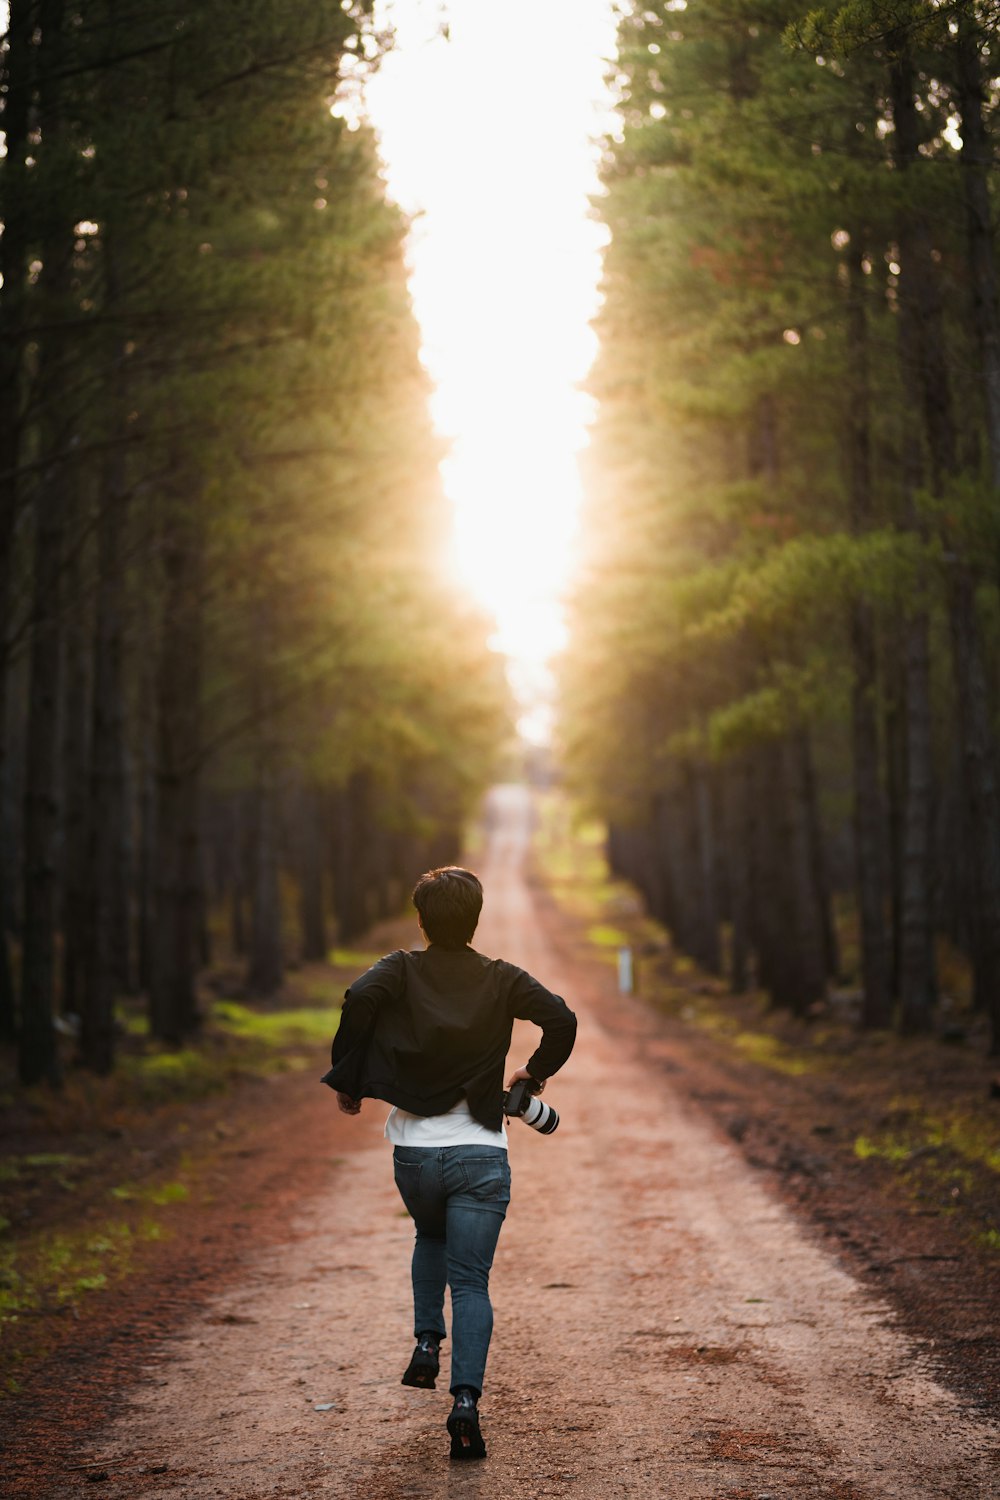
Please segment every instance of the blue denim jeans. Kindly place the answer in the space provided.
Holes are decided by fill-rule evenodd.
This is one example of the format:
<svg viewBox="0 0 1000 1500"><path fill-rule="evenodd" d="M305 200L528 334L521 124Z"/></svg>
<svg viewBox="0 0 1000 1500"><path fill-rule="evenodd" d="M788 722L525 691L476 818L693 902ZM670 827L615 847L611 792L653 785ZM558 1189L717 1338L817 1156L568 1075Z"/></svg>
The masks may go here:
<svg viewBox="0 0 1000 1500"><path fill-rule="evenodd" d="M443 1147L394 1147L394 1175L401 1197L417 1228L412 1263L415 1337L430 1331L445 1338L443 1310L446 1283L451 1289L452 1331L451 1391L465 1385L481 1393L493 1321L488 1285L495 1250L510 1198L510 1170L506 1150L490 1146L458 1145Z"/></svg>

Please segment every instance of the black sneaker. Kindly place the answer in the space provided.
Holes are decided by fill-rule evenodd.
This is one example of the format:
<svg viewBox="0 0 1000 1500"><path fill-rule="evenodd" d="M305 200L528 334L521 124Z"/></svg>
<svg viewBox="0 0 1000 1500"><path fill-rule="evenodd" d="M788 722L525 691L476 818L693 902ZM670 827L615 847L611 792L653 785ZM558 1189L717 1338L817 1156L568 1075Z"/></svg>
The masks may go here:
<svg viewBox="0 0 1000 1500"><path fill-rule="evenodd" d="M461 1391L455 1397L453 1408L447 1422L447 1428L451 1438L451 1449L450 1456L452 1460L472 1460L486 1458L487 1451L480 1429L476 1398L471 1392Z"/></svg>
<svg viewBox="0 0 1000 1500"><path fill-rule="evenodd" d="M402 1377L401 1383L407 1386L433 1390L439 1371L439 1342L436 1337L423 1333L418 1339L409 1364Z"/></svg>

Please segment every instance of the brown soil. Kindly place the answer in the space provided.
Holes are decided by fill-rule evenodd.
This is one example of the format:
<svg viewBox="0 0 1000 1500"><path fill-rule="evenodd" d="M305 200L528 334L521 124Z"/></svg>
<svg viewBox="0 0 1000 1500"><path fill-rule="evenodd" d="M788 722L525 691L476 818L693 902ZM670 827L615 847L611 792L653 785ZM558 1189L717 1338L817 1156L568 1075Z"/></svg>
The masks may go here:
<svg viewBox="0 0 1000 1500"><path fill-rule="evenodd" d="M316 1070L242 1086L213 1117L224 1132L198 1165L196 1202L166 1211L174 1238L144 1246L130 1277L80 1302L78 1315L49 1313L21 1395L6 1407L7 1448L0 1488L23 1497L296 1497L317 1494L352 1500L430 1500L430 1496L669 1496L678 1500L917 1497L981 1500L999 1494L996 1365L983 1354L997 1336L997 1287L988 1260L948 1238L948 1221L922 1214L877 1163L851 1163L835 1132L855 1129L832 1098L803 1109L803 1080L772 1080L762 1108L760 1075L641 1001L616 996L610 966L581 957L574 925L528 888L523 866L528 819L520 794L506 793L483 867L489 901L477 945L519 961L567 997L582 1019L578 1051L548 1092L565 1117L551 1139L511 1125L514 1199L493 1272L497 1324L483 1409L490 1456L483 1465L449 1466L443 1429L448 1394L408 1391L397 1383L409 1351L409 1224L393 1191L380 1107L367 1102L358 1121L339 1115ZM526 1059L531 1029L515 1039L512 1061ZM213 1106L190 1111L202 1136Z"/></svg>
<svg viewBox="0 0 1000 1500"><path fill-rule="evenodd" d="M706 1110L739 1146L749 1165L760 1171L861 1282L890 1299L902 1325L918 1341L922 1357L971 1407L994 1417L1000 1414L1000 1255L971 1243L967 1227L982 1215L995 1223L1000 1206L996 1173L948 1162L944 1152L929 1153L900 1171L879 1158L858 1160L853 1142L874 1128L890 1126L901 1113L878 1089L843 1089L835 1080L804 1088L801 1081L762 1076L701 1044L692 1055L690 1041L672 1048L669 1023L663 1028L668 1044L657 1060L673 1087ZM963 1193L963 1222L957 1221L954 1196Z"/></svg>
<svg viewBox="0 0 1000 1500"><path fill-rule="evenodd" d="M944 1146L915 1145L897 1164L876 1155L860 1159L854 1144L860 1139L918 1142L925 1113L965 1121L1000 1146L1000 1098L996 1059L987 1058L984 1043L976 1050L930 1039L866 1036L855 1029L762 1013L759 996L731 997L723 984L674 960L668 945L658 941L640 964L642 999L638 1005L613 997L615 1028L628 1033L650 1070L659 1073L665 1085L714 1119L748 1162L859 1280L891 1300L900 1323L919 1343L921 1356L972 1408L992 1417L1000 1416L1000 1252L983 1243L1000 1225L1000 1189L996 1170ZM818 1054L816 1070L797 1077L752 1064L733 1050L731 1031L694 1030L683 1017L685 991L695 1003L708 994L721 998L720 1012L744 1031L773 1038L797 1061ZM550 939L562 954L587 950L586 922L569 920L539 891ZM650 922L633 920L619 905L614 922L631 930L638 950L649 937Z"/></svg>

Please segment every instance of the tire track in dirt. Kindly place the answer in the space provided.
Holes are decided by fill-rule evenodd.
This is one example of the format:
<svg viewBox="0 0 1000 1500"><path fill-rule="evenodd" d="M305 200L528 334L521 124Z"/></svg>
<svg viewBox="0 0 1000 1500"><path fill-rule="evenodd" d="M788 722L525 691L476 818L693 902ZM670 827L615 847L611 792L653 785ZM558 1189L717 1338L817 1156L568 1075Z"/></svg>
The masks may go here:
<svg viewBox="0 0 1000 1500"><path fill-rule="evenodd" d="M366 1103L350 1154L334 1167L319 1166L330 1151L317 1113L317 1191L294 1218L290 1244L246 1253L231 1284L162 1348L121 1415L80 1458L106 1481L68 1474L61 1496L241 1497L326 1495L342 1500L518 1499L670 1496L672 1500L884 1500L985 1500L1000 1494L1000 1430L970 1416L931 1376L883 1303L859 1285L808 1237L725 1137L643 1060L641 1010L614 997L610 971L556 951L535 911L522 867L531 816L524 792L504 788L495 794L493 831L482 868L488 900L476 946L524 965L566 997L582 1018L578 1051L548 1092L564 1116L558 1134L547 1140L512 1125L513 1203L497 1256L493 1283L497 1320L482 1414L491 1457L469 1468L449 1464L443 1423L449 1407L445 1376L434 1393L405 1390L397 1383L410 1348L409 1226L393 1187L381 1105ZM511 1056L520 1063L534 1045L526 1027Z"/></svg>

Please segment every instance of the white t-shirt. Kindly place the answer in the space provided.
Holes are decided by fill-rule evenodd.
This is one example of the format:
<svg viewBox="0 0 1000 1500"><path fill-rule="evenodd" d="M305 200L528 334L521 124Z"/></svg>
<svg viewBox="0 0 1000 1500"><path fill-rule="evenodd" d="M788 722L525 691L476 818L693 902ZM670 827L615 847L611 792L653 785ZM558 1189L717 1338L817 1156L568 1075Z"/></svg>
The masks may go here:
<svg viewBox="0 0 1000 1500"><path fill-rule="evenodd" d="M452 1109L443 1114L425 1117L410 1113L397 1107L392 1108L386 1122L383 1136L395 1146L436 1147L459 1145L486 1145L507 1149L506 1125L504 1120L499 1131L491 1131L472 1116L467 1100L463 1097Z"/></svg>

